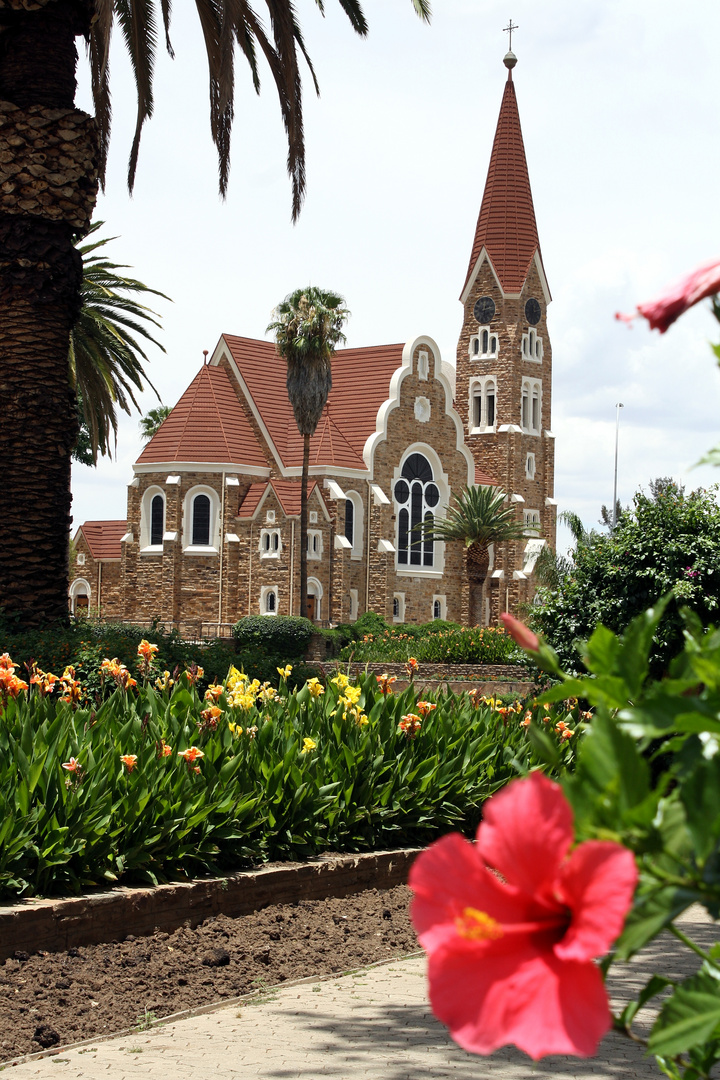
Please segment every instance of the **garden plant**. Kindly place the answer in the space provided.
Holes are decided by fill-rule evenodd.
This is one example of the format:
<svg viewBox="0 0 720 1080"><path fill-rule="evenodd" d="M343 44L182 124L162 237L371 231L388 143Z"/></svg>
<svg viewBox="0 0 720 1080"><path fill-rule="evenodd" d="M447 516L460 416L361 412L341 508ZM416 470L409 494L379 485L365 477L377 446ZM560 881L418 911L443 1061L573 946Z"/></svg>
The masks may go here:
<svg viewBox="0 0 720 1080"><path fill-rule="evenodd" d="M307 857L328 850L357 851L425 842L453 828L469 834L477 825L484 800L512 777L541 763L527 734L534 708L542 712L548 741L557 748L557 763L571 761L579 718L577 701L555 710L502 703L473 694L439 694L420 700L412 684L404 693L393 693L394 677L361 676L356 682L340 671L324 685L316 676L294 691L288 688L289 664L263 684L232 667L226 679L199 692L202 668L173 673L164 667L155 644L141 640L133 667L106 657L98 667L99 689L88 694L70 666L60 676L35 668L26 679L6 653L0 665L0 896L60 892L123 879L155 883L170 876L207 874L271 859Z"/></svg>

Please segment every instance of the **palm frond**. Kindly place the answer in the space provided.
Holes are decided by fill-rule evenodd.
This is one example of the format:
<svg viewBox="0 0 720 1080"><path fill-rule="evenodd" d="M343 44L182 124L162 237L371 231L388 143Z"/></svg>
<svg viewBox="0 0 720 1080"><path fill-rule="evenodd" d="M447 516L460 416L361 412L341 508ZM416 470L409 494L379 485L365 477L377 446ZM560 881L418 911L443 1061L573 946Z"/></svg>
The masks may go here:
<svg viewBox="0 0 720 1080"><path fill-rule="evenodd" d="M136 126L128 164L128 189L133 192L141 134L144 122L152 116L154 105L152 85L157 44L157 26L153 0L114 0L115 11L131 62L137 90L137 103Z"/></svg>
<svg viewBox="0 0 720 1080"><path fill-rule="evenodd" d="M165 351L148 326L160 327L156 313L138 301L136 296L148 293L168 299L164 294L118 272L126 267L93 253L110 242L107 238L77 247L83 256L82 308L71 334L69 357L70 380L78 395L82 419L88 431L94 462L99 453L110 456L116 443L118 423L117 408L129 414L132 406L140 411L135 393L143 391L147 385L157 394L145 371L144 364L149 359L138 337ZM104 222L94 222L88 232L92 236Z"/></svg>
<svg viewBox="0 0 720 1080"><path fill-rule="evenodd" d="M475 543L485 546L495 543L523 538L530 526L516 519L513 508L505 504L505 495L500 489L489 486L466 486L457 494L453 494L453 502L449 507L445 518L438 518L430 529L421 522L420 528L428 539L448 541L463 541L468 548Z"/></svg>

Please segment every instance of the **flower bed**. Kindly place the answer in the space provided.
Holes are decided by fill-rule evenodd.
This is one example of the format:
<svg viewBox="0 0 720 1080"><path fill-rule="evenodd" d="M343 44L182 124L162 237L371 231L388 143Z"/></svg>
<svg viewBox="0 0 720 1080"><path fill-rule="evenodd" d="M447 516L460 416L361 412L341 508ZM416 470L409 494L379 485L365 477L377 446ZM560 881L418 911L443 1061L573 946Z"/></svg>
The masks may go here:
<svg viewBox="0 0 720 1080"><path fill-rule="evenodd" d="M437 693L420 702L414 687L393 695L391 677L385 680L363 674L354 685L341 673L324 686L314 677L298 690L288 690L289 668L282 668L276 686L261 684L232 668L224 683L210 685L202 700L197 689L198 670L154 676L152 647L141 641L137 681L123 664L107 660L102 664L101 689L90 701L70 668L56 682L37 670L27 684L18 679L9 656L0 658L0 822L0 896L72 891L119 880L155 883L172 875L200 875L274 859L303 858L328 850L353 851L421 844L453 827L469 833L478 823L482 802L518 772L538 763L527 729L530 713L470 694ZM574 745L557 723L558 763L571 759ZM576 708L571 719L571 734L578 720Z"/></svg>
<svg viewBox="0 0 720 1080"><path fill-rule="evenodd" d="M519 659L523 655L503 628L484 627L466 628L448 624L431 623L421 627L398 626L368 633L341 650L340 660L358 663L371 662L406 662L412 657L422 664L480 664L505 665Z"/></svg>

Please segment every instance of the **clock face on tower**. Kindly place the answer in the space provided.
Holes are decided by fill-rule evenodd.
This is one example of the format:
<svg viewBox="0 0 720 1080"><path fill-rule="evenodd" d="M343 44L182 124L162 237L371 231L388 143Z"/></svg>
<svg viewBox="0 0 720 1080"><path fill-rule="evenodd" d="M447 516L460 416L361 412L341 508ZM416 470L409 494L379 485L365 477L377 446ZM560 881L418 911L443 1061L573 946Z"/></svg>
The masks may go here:
<svg viewBox="0 0 720 1080"><path fill-rule="evenodd" d="M485 296L478 299L473 308L474 316L478 323L483 324L489 323L495 315L495 303L491 296Z"/></svg>
<svg viewBox="0 0 720 1080"><path fill-rule="evenodd" d="M534 298L530 298L526 303L525 308L525 315L529 324L535 326L539 321L541 317L541 308L538 300Z"/></svg>

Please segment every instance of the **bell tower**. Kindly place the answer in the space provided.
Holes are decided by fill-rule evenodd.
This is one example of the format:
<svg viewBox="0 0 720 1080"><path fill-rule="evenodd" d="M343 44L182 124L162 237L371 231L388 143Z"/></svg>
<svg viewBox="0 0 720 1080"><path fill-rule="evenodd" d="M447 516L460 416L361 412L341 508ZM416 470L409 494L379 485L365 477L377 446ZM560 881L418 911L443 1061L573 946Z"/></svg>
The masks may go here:
<svg viewBox="0 0 720 1080"><path fill-rule="evenodd" d="M517 518L528 522L528 534L525 540L494 546L493 561L484 588L485 622L496 623L501 612L530 601L534 593L533 569L541 541L555 547L556 519L554 495L554 443L551 428L552 354L545 317L551 297L544 271L513 78L517 58L510 50L503 59L508 72L468 268L460 299L463 306L463 322L457 349L456 408L463 421L466 443L475 457L477 483L496 483L515 507Z"/></svg>

